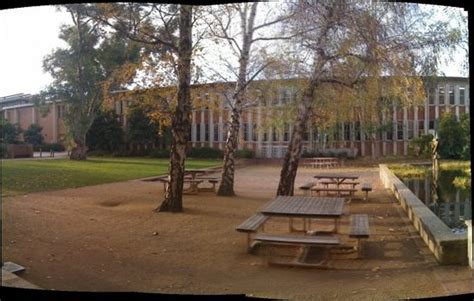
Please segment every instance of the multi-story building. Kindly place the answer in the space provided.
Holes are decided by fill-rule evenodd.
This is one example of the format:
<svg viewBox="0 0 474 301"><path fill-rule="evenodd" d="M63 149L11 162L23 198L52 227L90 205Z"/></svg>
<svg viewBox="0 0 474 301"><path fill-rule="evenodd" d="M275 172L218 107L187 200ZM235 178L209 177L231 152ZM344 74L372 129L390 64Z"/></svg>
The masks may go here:
<svg viewBox="0 0 474 301"><path fill-rule="evenodd" d="M355 120L338 124L336 129L330 133L319 130L308 123L307 131L304 136L303 148L308 151L339 148L346 148L355 149L360 156L375 156L408 155L408 141L423 134L428 134L436 129L437 121L444 112L452 112L458 117L463 113L470 113L469 78L453 77L438 78L437 84L434 88L429 90L423 104L407 107L399 107L394 104L389 111L382 116L383 123L392 125L377 135L376 139L367 137L361 127L360 121ZM241 116L241 126L238 149L252 149L257 157L268 158L279 158L283 157L290 141L293 124L289 123L279 127L270 126L264 121L270 112L269 108L281 106L292 102L297 96L296 91L292 89L291 82L283 82L277 87L273 97L257 97L253 105L246 107ZM229 118L230 106L227 100L233 89L233 84L227 84L222 92L217 93L218 97L217 106L211 107L202 106L192 111L192 126L190 136L190 142L193 147L210 147L223 149L226 137L226 124ZM35 122L43 126L43 132L47 141L54 142L60 142L64 131L61 115L64 109L61 104L55 103L50 105L50 112L46 117L38 116L38 110L30 103L2 107L3 115L12 122L19 122L23 129ZM118 115L123 126L127 127L127 109L133 101L129 100L120 100L115 103L115 110ZM201 98L205 99L208 95L207 91L211 92L216 88L214 84L197 85Z"/></svg>
<svg viewBox="0 0 474 301"><path fill-rule="evenodd" d="M34 105L32 101L32 95L28 94L17 94L4 97L0 97L0 111L4 118L9 120L11 123L18 124L22 130L26 130L32 124L37 124L43 128L42 133L45 143L63 143L63 139L65 134L65 129L63 120L64 106L60 101L40 107Z"/></svg>

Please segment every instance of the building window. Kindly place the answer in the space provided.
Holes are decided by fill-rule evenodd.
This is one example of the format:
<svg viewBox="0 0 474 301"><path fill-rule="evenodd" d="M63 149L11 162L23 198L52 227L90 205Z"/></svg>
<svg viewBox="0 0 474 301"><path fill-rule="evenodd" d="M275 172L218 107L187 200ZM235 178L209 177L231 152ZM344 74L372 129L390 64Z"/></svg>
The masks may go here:
<svg viewBox="0 0 474 301"><path fill-rule="evenodd" d="M214 123L213 126L214 130L213 135L213 140L215 141L219 141L219 125L218 123Z"/></svg>
<svg viewBox="0 0 474 301"><path fill-rule="evenodd" d="M281 105L289 104L291 100L291 95L289 91L287 90L283 90L281 96Z"/></svg>
<svg viewBox="0 0 474 301"><path fill-rule="evenodd" d="M464 86L460 86L459 89L459 103L462 105L466 104L465 103L465 88Z"/></svg>
<svg viewBox="0 0 474 301"><path fill-rule="evenodd" d="M256 141L258 140L257 129L257 125L258 124L254 123L252 125L252 141Z"/></svg>
<svg viewBox="0 0 474 301"><path fill-rule="evenodd" d="M287 123L284 127L283 140L285 141L289 141L290 135L289 130L289 126Z"/></svg>
<svg viewBox="0 0 474 301"><path fill-rule="evenodd" d="M445 104L445 88L443 87L439 87L439 92L438 96L440 97L438 97L439 103L440 105Z"/></svg>
<svg viewBox="0 0 474 301"><path fill-rule="evenodd" d="M248 141L249 128L248 123L243 123L243 137L244 141Z"/></svg>
<svg viewBox="0 0 474 301"><path fill-rule="evenodd" d="M418 130L419 136L424 135L424 121L418 121Z"/></svg>
<svg viewBox="0 0 474 301"><path fill-rule="evenodd" d="M196 123L196 141L201 141L200 128L201 130L200 124L201 123Z"/></svg>
<svg viewBox="0 0 474 301"><path fill-rule="evenodd" d="M393 129L386 131L386 140L391 140L389 141L393 140Z"/></svg>
<svg viewBox="0 0 474 301"><path fill-rule="evenodd" d="M204 141L207 142L209 141L209 125L210 124L206 123L204 125Z"/></svg>
<svg viewBox="0 0 474 301"><path fill-rule="evenodd" d="M412 120L408 120L407 123L408 128L407 131L407 135L408 135L407 139L412 139L414 136L414 121Z"/></svg>
<svg viewBox="0 0 474 301"><path fill-rule="evenodd" d="M360 122L358 121L354 123L354 140L356 141L360 141L361 139L360 126Z"/></svg>
<svg viewBox="0 0 474 301"><path fill-rule="evenodd" d="M304 130L302 137L303 137L303 141L309 141L309 133L307 127L305 127Z"/></svg>
<svg viewBox="0 0 474 301"><path fill-rule="evenodd" d="M278 141L278 136L277 129L275 128L273 128L272 133L272 141Z"/></svg>
<svg viewBox="0 0 474 301"><path fill-rule="evenodd" d="M434 120L430 120L429 123L428 129L430 130L434 130L435 128L435 122Z"/></svg>
<svg viewBox="0 0 474 301"><path fill-rule="evenodd" d="M454 105L455 103L455 97L454 90L454 86L449 86L449 103L450 105Z"/></svg>
<svg viewBox="0 0 474 301"><path fill-rule="evenodd" d="M64 106L62 105L57 105L57 117L59 118L63 118L64 116Z"/></svg>
<svg viewBox="0 0 474 301"><path fill-rule="evenodd" d="M319 142L319 137L317 128L314 128L313 131L313 141L315 142Z"/></svg>
<svg viewBox="0 0 474 301"><path fill-rule="evenodd" d="M397 123L397 140L403 140L403 122L404 121L400 120Z"/></svg>
<svg viewBox="0 0 474 301"><path fill-rule="evenodd" d="M264 130L263 133L263 141L267 142L268 140L268 135L267 130Z"/></svg>
<svg viewBox="0 0 474 301"><path fill-rule="evenodd" d="M430 105L434 105L435 93L434 89L430 89L428 93L429 93L429 97L428 100Z"/></svg>

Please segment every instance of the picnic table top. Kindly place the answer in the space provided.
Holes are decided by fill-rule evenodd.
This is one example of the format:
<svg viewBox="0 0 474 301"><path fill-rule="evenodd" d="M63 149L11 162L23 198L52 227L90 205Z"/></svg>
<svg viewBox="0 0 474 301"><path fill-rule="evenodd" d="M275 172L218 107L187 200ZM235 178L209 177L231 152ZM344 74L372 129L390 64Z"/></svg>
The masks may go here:
<svg viewBox="0 0 474 301"><path fill-rule="evenodd" d="M277 196L276 198L266 204L260 211L263 215L271 215L295 217L339 217L343 214L344 204L344 198L336 197L316 197L294 196Z"/></svg>
<svg viewBox="0 0 474 301"><path fill-rule="evenodd" d="M356 175L342 174L332 174L326 173L328 174L323 174L315 175L314 178L319 179L334 179L341 180L350 179L354 180L359 178L360 177Z"/></svg>

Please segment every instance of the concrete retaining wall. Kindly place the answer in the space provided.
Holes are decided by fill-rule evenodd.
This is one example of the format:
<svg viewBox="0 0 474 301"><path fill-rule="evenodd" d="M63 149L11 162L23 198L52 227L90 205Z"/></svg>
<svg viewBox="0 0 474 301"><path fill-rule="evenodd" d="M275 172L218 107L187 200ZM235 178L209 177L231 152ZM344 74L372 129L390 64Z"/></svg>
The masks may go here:
<svg viewBox="0 0 474 301"><path fill-rule="evenodd" d="M454 234L449 227L442 222L405 184L392 173L385 164L380 164L379 169L380 177L386 189L390 189L399 202L401 206L405 211L422 238L429 248L433 253L440 264L467 264L467 234Z"/></svg>

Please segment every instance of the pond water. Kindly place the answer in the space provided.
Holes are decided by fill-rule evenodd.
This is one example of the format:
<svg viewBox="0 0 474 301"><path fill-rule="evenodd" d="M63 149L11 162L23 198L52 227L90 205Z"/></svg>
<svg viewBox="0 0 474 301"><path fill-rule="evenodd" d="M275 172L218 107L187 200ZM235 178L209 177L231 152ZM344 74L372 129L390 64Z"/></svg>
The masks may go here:
<svg viewBox="0 0 474 301"><path fill-rule="evenodd" d="M438 181L435 183L432 182L432 175L429 171L426 177L421 179L417 178L403 178L401 179L409 189L437 215L446 225L452 229L454 233L463 233L467 230L464 221L472 218L471 195L471 188L465 189L456 187L453 183L454 178L458 176L463 176L462 170L440 170L438 174Z"/></svg>

